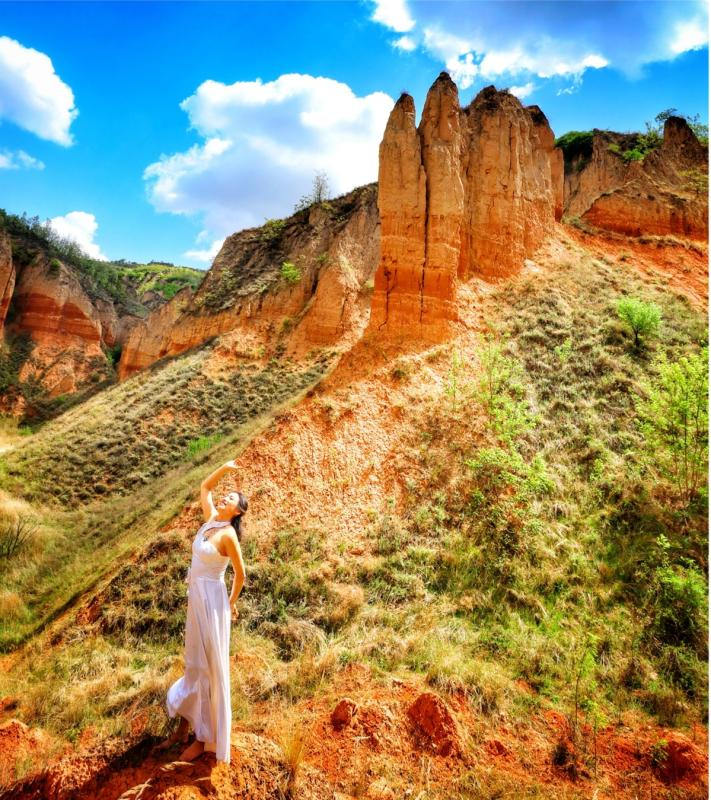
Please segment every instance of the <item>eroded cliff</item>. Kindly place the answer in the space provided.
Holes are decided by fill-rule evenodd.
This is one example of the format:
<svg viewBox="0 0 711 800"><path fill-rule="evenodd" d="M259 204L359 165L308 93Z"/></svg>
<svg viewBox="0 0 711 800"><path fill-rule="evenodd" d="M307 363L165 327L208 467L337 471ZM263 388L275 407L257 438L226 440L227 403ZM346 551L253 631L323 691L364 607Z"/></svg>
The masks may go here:
<svg viewBox="0 0 711 800"><path fill-rule="evenodd" d="M316 204L285 219L271 221L261 228L240 231L227 238L199 289L194 294L187 288L136 326L127 337L119 367L119 377L123 379L163 357L180 353L214 336L238 329L242 333L235 354L252 355L281 346L288 354L304 353L313 348L343 344L358 337L367 321L371 290L367 284L376 267L379 249L379 222L376 205L377 188L373 183L327 203Z"/></svg>
<svg viewBox="0 0 711 800"><path fill-rule="evenodd" d="M702 241L708 239L708 194L703 185L708 178L708 154L683 118L671 117L666 120L661 145L649 151L641 158L627 160L624 154L636 154L638 135L595 130L588 149L566 162L564 207L566 215L583 220L593 226L631 236L650 235L670 235Z"/></svg>
<svg viewBox="0 0 711 800"><path fill-rule="evenodd" d="M487 278L503 277L517 272L552 230L556 218L562 215L562 162L546 117L536 105L525 109L515 96L490 86L482 90L466 108L460 108L457 87L446 72L442 72L429 91L419 126L415 127L414 99L403 93L391 113L379 151L379 208L382 226L380 254L368 333L439 340L450 336L457 314L455 299L457 280L474 274Z"/></svg>

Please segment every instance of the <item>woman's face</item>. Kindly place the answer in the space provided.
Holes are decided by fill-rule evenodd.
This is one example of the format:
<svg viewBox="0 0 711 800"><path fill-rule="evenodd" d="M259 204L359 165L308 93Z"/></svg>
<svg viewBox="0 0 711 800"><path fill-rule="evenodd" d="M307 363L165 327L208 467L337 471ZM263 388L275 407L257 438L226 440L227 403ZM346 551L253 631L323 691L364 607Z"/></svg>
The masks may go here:
<svg viewBox="0 0 711 800"><path fill-rule="evenodd" d="M239 504L239 494L236 492L230 492L220 500L217 505L217 510L220 511L228 510L232 516L242 513Z"/></svg>

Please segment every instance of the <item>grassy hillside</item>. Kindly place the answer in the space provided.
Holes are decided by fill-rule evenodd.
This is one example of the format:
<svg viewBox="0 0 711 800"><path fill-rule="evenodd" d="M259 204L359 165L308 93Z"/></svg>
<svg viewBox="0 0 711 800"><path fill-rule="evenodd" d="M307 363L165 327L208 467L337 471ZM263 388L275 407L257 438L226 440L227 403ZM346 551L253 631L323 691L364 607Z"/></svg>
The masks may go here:
<svg viewBox="0 0 711 800"><path fill-rule="evenodd" d="M398 406L404 443L397 467L407 502L373 514L365 553L323 543L339 539L337 518L321 529L301 526L298 519L262 540L248 538L243 549L249 574L231 647L250 668L233 672L235 721L249 726L258 703L269 699L273 712L336 687L340 670L354 662L367 662L384 678L417 674L439 692L464 697L479 715L514 727L538 709L558 709L569 716L585 764L593 771L593 730L634 710L669 726L707 719L706 660L707 523L705 482L686 492L663 469L670 454L645 423L644 403L660 384L668 362L705 357L707 317L659 280L639 274L626 256L615 262L565 239L565 253L494 290L485 301L486 333L398 359L371 378L429 390ZM185 608L183 585L187 543L177 533L155 534L111 512L129 505L119 494L128 473L108 459L112 471L103 513L109 527L75 549L84 568L107 575L77 616L67 616L50 649L40 636L22 653L22 668L0 677L0 693L22 697L22 718L73 738L89 723L116 732L143 708L157 732L165 723L161 705L164 690L179 671ZM28 495L40 501L58 487L76 502L78 486L93 484L95 471L74 482L88 460L84 443L109 434L78 422L59 438L59 428L10 455L13 465L33 470ZM657 304L662 326L639 347L615 310L623 296ZM171 505L161 499L188 486L188 471L166 473L129 499L137 519L148 506L167 515ZM21 602L46 590L46 573L32 576L34 558L26 555L26 575L11 574ZM109 427L130 428L133 381L122 398L122 416ZM49 481L41 477L42 454L60 462ZM114 556L132 551L136 554L111 571L104 547ZM30 629L20 613L5 640ZM227 450L218 445L205 456L215 466ZM167 395L181 382L163 370ZM64 456L62 441L82 448ZM705 468L706 441L698 441Z"/></svg>
<svg viewBox="0 0 711 800"><path fill-rule="evenodd" d="M0 488L20 503L20 510L35 509L43 526L36 542L17 558L0 558L7 614L0 615L0 648L11 647L52 616L101 574L120 555L131 551L157 521L166 522L181 506L189 487L199 483L196 466L238 447L273 411L319 379L328 365L328 354L320 354L312 364L297 366L274 358L264 366L231 364L216 377L208 370L215 339L201 347L177 358L165 359L123 383L111 387L44 425L39 431L17 441L15 447L0 456Z"/></svg>

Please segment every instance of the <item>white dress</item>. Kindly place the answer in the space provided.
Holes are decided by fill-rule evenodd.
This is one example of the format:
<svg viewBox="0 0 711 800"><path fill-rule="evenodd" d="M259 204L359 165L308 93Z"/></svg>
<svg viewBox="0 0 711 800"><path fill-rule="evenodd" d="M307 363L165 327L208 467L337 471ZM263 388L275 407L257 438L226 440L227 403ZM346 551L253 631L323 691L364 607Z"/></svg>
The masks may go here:
<svg viewBox="0 0 711 800"><path fill-rule="evenodd" d="M185 639L185 674L169 688L167 695L167 710L171 718L179 714L191 723L197 740L204 742L206 751L215 752L217 760L230 763L231 706L230 691L229 647L231 616L224 576L229 558L220 554L206 539L207 532L212 528L230 524L230 520L212 520L203 524L198 531L192 545L192 561L188 576L188 597Z"/></svg>

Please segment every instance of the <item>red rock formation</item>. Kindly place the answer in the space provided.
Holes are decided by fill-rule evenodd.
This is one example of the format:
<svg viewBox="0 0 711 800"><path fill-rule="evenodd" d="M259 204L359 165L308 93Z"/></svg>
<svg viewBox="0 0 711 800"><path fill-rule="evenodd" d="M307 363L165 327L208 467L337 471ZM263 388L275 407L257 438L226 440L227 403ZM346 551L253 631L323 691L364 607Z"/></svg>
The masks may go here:
<svg viewBox="0 0 711 800"><path fill-rule="evenodd" d="M515 273L538 247L553 227L556 196L553 187L551 156L554 139L546 118L538 108L524 109L516 97L506 92L499 92L492 86L482 90L464 111L467 120L468 144L465 164L468 208L465 235L468 239L466 268L460 271L490 277L501 277Z"/></svg>
<svg viewBox="0 0 711 800"><path fill-rule="evenodd" d="M15 283L15 271L12 258L12 250L10 238L0 230L0 336L2 333L4 324L7 314Z"/></svg>
<svg viewBox="0 0 711 800"><path fill-rule="evenodd" d="M296 214L286 227L279 249L275 250L258 228L242 231L227 238L195 295L185 289L131 330L124 344L118 378L124 379L163 357L183 352L214 336L239 330L241 352L246 354L262 347L272 348L282 336L289 355L304 352L319 346L341 344L358 337L367 321L369 299L363 286L374 273L379 251L378 220L375 203L376 188L371 185L356 190L324 207L313 206L305 216ZM292 284L280 277L280 266L285 261L291 261L301 272L301 279Z"/></svg>
<svg viewBox="0 0 711 800"><path fill-rule="evenodd" d="M669 234L696 240L708 240L708 193L694 186L694 176L700 179L708 175L708 155L684 120L672 116L665 123L663 144L639 160L625 163L619 152L633 149L637 137L595 130L589 162L579 161L567 165L565 180L565 212L568 216L581 218L593 226L632 236Z"/></svg>
<svg viewBox="0 0 711 800"><path fill-rule="evenodd" d="M421 281L419 323L428 338L437 338L447 321L458 319L455 303L456 279L459 265L464 209L464 188L461 171L462 135L457 87L447 73L441 73L428 93L418 131L421 146L422 164L425 170L427 200L425 242L425 261Z"/></svg>
<svg viewBox="0 0 711 800"><path fill-rule="evenodd" d="M378 208L381 226L381 245L379 265L375 276L369 328L377 331L387 324L389 331L408 331L415 321L419 324L421 304L420 291L425 261L426 177L422 161L420 141L415 125L415 108L413 98L404 93L397 102L389 118L379 152Z"/></svg>
<svg viewBox="0 0 711 800"><path fill-rule="evenodd" d="M50 397L75 392L84 384L99 377L106 377L107 363L101 344L112 346L137 322L138 318L130 316L119 318L111 302L89 297L74 272L55 259L51 268L46 255L39 253L32 261L20 269L13 291L14 270L8 279L8 289L13 305L13 320L6 325L6 330L13 333L28 332L35 344L30 357L23 365L19 374L20 381L36 378L47 390ZM0 281L4 261L0 249Z"/></svg>
<svg viewBox="0 0 711 800"><path fill-rule="evenodd" d="M525 110L516 97L491 87L482 90L467 108L460 110L456 85L442 72L429 91L419 128L415 129L415 107L411 96L403 94L391 113L380 148L378 205L381 219L381 250L368 333L437 341L448 337L457 318L455 299L457 279L475 273L487 277L508 275L517 271L551 231L556 215L562 215L562 166L547 119L535 105Z"/></svg>
<svg viewBox="0 0 711 800"><path fill-rule="evenodd" d="M419 730L426 738L430 746L437 754L445 756L461 754L461 736L457 722L451 711L441 698L430 692L421 693L408 710L408 715L413 721Z"/></svg>

